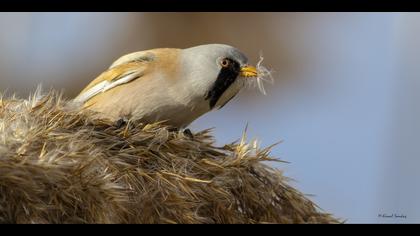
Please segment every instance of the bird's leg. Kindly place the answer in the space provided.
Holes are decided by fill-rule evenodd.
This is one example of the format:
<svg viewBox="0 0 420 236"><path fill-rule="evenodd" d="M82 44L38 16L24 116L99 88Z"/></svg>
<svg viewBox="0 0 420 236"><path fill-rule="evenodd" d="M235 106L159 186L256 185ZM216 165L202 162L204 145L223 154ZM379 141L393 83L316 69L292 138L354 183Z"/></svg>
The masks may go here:
<svg viewBox="0 0 420 236"><path fill-rule="evenodd" d="M183 134L191 139L194 139L194 136L190 129L186 128L188 129L184 129L183 131Z"/></svg>

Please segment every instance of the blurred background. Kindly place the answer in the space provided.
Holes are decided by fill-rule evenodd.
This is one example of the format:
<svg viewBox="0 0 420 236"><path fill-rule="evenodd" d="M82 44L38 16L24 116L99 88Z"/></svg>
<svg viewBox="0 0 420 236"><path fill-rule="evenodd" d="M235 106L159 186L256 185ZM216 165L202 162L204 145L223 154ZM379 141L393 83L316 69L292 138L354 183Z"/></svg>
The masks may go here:
<svg viewBox="0 0 420 236"><path fill-rule="evenodd" d="M263 147L282 140L272 151L272 155L290 162L275 165L296 181L291 183L305 193L323 209L351 223L420 223L420 158L420 84L418 60L420 53L420 14L416 13L0 13L0 90L26 97L42 82L43 87L63 90L70 99L121 55L131 52L160 47L184 48L201 44L214 43L230 44L242 50L254 64L259 58L259 51L263 52L265 65L274 70L275 84L266 86L268 94L264 96L255 90L244 90L221 110L207 114L194 122L191 127L195 132L212 126L219 145L238 140L248 122L248 137L258 139Z"/></svg>

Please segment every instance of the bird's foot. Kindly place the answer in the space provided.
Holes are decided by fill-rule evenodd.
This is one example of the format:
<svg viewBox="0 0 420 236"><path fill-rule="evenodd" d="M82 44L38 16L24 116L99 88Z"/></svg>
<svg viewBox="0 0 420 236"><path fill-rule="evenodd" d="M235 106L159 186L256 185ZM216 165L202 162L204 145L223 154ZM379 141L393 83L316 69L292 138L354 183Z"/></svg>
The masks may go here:
<svg viewBox="0 0 420 236"><path fill-rule="evenodd" d="M178 132L179 130L179 128L175 127L169 127L166 129L170 132Z"/></svg>
<svg viewBox="0 0 420 236"><path fill-rule="evenodd" d="M191 139L194 139L194 136L190 129L186 128L188 129L184 129L183 132L184 135Z"/></svg>
<svg viewBox="0 0 420 236"><path fill-rule="evenodd" d="M119 129L126 125L128 123L128 119L127 119L123 117L124 118L121 118L115 122L115 126Z"/></svg>
<svg viewBox="0 0 420 236"><path fill-rule="evenodd" d="M181 130L184 136L185 136L191 139L194 139L194 136L190 129L186 128L188 129L183 129ZM180 130L179 128L175 127L169 127L166 129L170 132L179 132Z"/></svg>

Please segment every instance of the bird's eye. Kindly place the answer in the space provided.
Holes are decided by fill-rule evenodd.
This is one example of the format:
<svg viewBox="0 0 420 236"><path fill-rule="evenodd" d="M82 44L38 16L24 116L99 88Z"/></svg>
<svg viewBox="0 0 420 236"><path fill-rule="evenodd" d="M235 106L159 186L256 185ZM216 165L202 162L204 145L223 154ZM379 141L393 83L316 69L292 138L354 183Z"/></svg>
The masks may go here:
<svg viewBox="0 0 420 236"><path fill-rule="evenodd" d="M221 66L226 68L227 67L231 64L230 63L229 59L225 58L223 60L222 58L220 65L221 63Z"/></svg>

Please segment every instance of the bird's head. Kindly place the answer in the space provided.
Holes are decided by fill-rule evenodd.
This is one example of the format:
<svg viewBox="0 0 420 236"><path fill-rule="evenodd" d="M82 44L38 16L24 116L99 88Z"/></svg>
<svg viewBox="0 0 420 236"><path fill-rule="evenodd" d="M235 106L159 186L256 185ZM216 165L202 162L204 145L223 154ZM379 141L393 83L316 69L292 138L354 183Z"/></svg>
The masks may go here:
<svg viewBox="0 0 420 236"><path fill-rule="evenodd" d="M248 58L240 51L232 46L221 44L207 44L181 50L181 60L184 77L192 87L195 92L199 96L204 94L204 98L209 104L210 108L218 107L222 107L240 91L246 84L260 84L259 80L266 76L268 72L263 66L252 66L248 64Z"/></svg>

